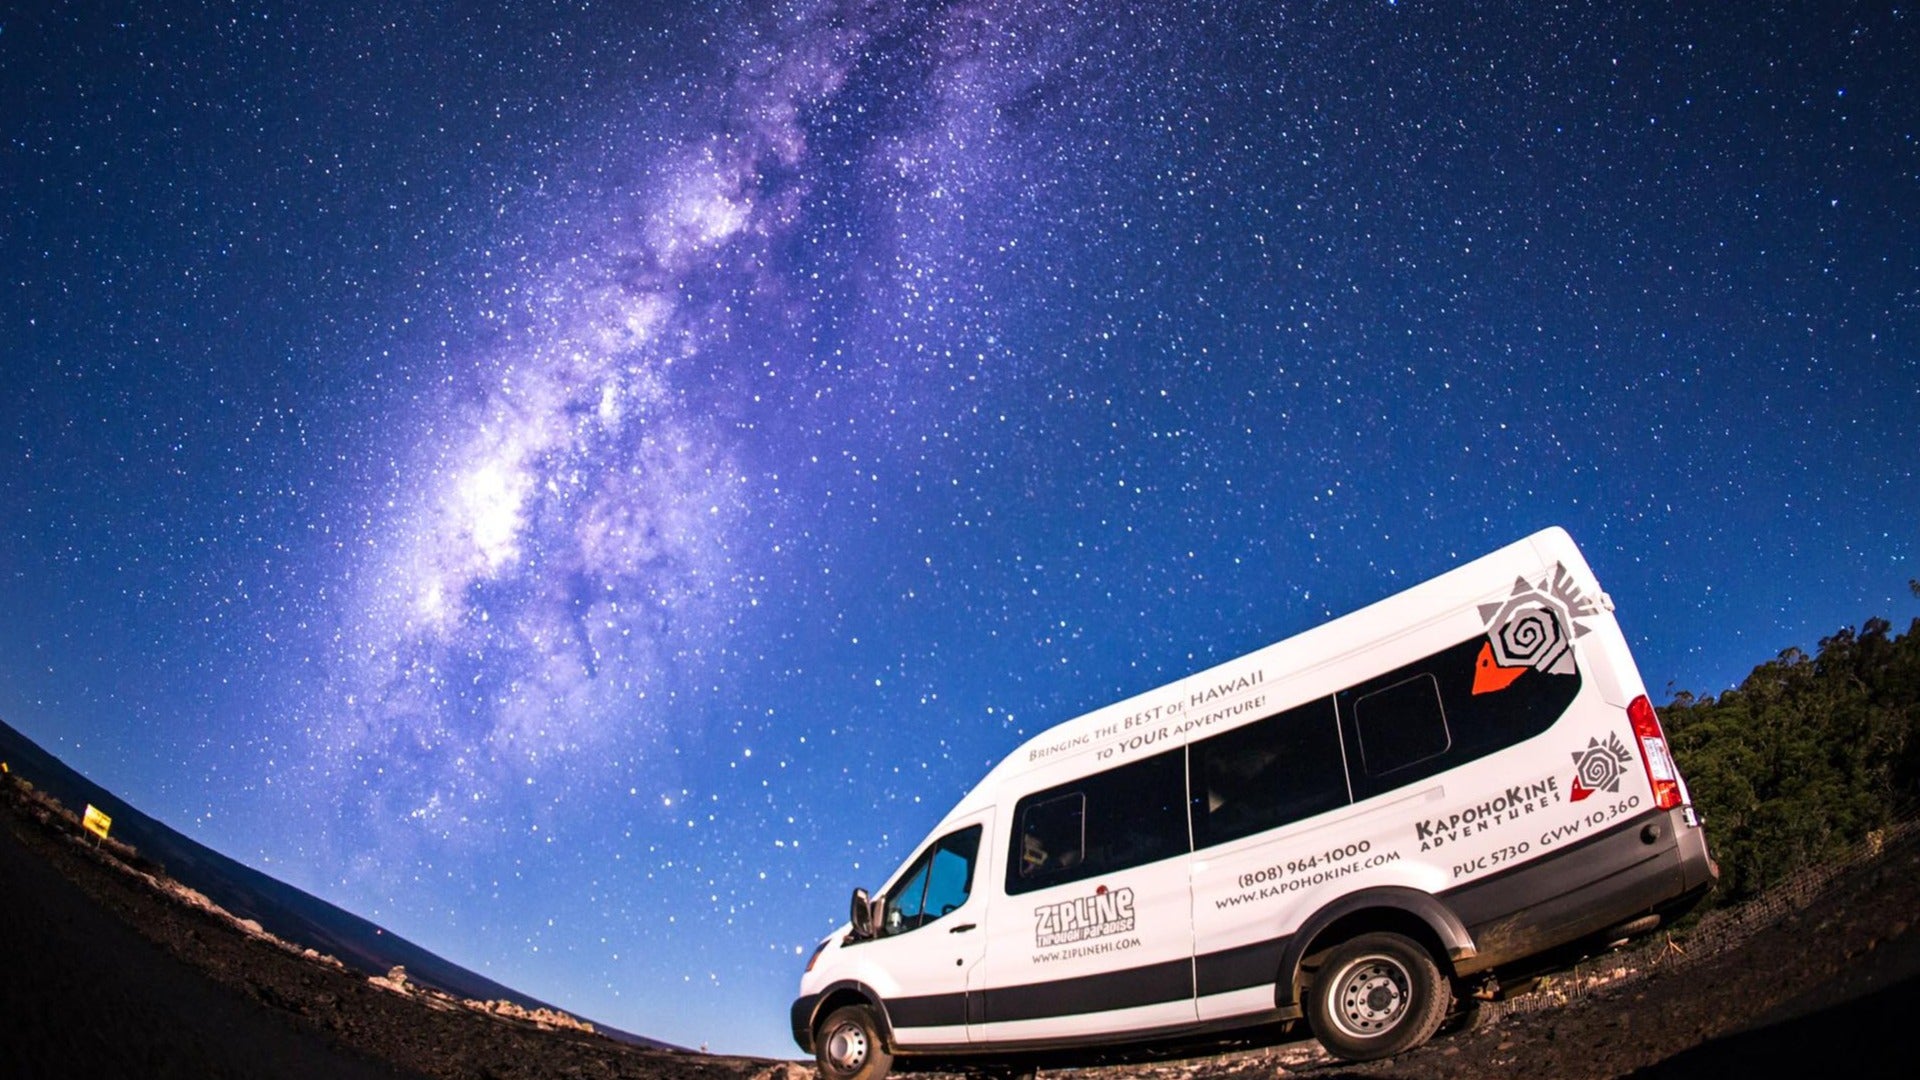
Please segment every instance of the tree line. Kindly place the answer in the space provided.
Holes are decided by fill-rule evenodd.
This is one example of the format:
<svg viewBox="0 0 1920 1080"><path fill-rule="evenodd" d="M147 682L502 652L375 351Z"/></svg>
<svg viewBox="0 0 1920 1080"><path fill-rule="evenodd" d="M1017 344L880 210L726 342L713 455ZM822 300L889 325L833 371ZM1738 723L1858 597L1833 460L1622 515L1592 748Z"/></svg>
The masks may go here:
<svg viewBox="0 0 1920 1080"><path fill-rule="evenodd" d="M1722 879L1712 903L1733 903L1753 896L1804 866L1835 857L1920 805L1920 618L1902 635L1892 635L1888 620L1873 618L1821 640L1814 656L1792 647L1757 667L1736 687L1715 698L1682 692L1659 712L1697 808L1704 817L1710 849L1721 866ZM1918 597L1920 582L1909 582Z"/></svg>

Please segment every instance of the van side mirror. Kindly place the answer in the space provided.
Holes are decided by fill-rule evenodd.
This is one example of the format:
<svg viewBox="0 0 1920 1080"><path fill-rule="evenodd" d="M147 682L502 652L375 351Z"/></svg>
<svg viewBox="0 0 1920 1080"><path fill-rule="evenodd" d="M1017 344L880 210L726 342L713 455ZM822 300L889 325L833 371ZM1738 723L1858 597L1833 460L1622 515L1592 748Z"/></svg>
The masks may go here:
<svg viewBox="0 0 1920 1080"><path fill-rule="evenodd" d="M874 937L876 933L876 914L879 906L872 902L865 888L854 888L850 903L849 921L854 939L862 940Z"/></svg>

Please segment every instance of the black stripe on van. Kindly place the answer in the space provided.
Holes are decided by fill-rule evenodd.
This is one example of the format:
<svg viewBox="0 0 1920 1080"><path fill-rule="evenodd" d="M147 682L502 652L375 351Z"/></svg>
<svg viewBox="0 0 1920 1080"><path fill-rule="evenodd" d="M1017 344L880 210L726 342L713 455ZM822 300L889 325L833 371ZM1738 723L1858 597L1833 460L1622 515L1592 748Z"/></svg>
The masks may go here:
<svg viewBox="0 0 1920 1080"><path fill-rule="evenodd" d="M889 1022L894 1028L912 1028L958 1026L967 1024L967 995L963 992L894 999L890 999L885 1003Z"/></svg>
<svg viewBox="0 0 1920 1080"><path fill-rule="evenodd" d="M889 1000L886 1004L890 1024L898 1029L1033 1020L1187 1001L1194 997L1193 961L1182 959L1103 973L996 989L974 994L942 994ZM1279 952L1274 948L1274 960L1254 982L1270 982Z"/></svg>
<svg viewBox="0 0 1920 1080"><path fill-rule="evenodd" d="M1091 1013L1192 1000L1194 989L1192 961L1181 959L1121 970L990 990L972 995L958 993L887 1000L888 1021L897 1029L1009 1022Z"/></svg>
<svg viewBox="0 0 1920 1080"><path fill-rule="evenodd" d="M1195 957L1197 994L1202 997L1274 983L1284 950L1291 937L1281 936Z"/></svg>
<svg viewBox="0 0 1920 1080"><path fill-rule="evenodd" d="M985 1022L994 1023L1047 1018L1161 1004L1192 999L1194 986L1192 960L1182 959L1054 981L988 990L981 996Z"/></svg>

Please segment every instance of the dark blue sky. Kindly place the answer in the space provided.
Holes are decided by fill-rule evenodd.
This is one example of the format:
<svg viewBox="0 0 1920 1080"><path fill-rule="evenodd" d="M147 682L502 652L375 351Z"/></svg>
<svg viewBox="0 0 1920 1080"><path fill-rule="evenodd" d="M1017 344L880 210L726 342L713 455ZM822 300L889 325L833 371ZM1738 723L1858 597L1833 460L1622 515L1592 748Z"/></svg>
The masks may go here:
<svg viewBox="0 0 1920 1080"><path fill-rule="evenodd" d="M1570 529L1611 594L1655 696L1722 691L1758 662L1873 615L1912 619L1920 567L1920 106L1916 14L1871 4L1677 11L1666 5L979 3L927 4L41 4L0 24L0 716L140 806L216 846L510 984L594 1018L689 1046L788 1054L785 1011L806 952L989 764L1050 723L1315 625L1551 523Z"/></svg>

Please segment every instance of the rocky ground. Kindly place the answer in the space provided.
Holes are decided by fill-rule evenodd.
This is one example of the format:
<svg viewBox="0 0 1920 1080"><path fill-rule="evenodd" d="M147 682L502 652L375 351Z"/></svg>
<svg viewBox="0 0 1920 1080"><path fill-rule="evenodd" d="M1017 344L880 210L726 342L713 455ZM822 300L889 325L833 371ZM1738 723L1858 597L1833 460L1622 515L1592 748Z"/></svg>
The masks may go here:
<svg viewBox="0 0 1920 1080"><path fill-rule="evenodd" d="M1513 1000L1487 1004L1426 1046L1389 1060L1355 1065L1334 1061L1309 1040L1289 1046L1173 1064L1083 1071L1083 1080L1211 1079L1296 1073L1324 1080L1353 1077L1423 1080L1509 1076L1595 1080L1625 1076L1664 1077L1804 1075L1822 1071L1849 1076L1912 1076L1911 1061L1893 1060L1920 1003L1920 833L1908 833L1835 876L1812 872L1745 909L1718 912L1685 934L1658 934L1624 950L1593 959Z"/></svg>
<svg viewBox="0 0 1920 1080"><path fill-rule="evenodd" d="M606 1039L562 1015L528 1013L511 1006L456 1001L412 984L398 971L372 978L273 937L212 907L194 893L152 873L131 850L83 836L69 813L0 783L0 1077L363 1078L429 1077L464 1080L529 1080L556 1077L775 1080L776 1062L646 1049Z"/></svg>
<svg viewBox="0 0 1920 1080"><path fill-rule="evenodd" d="M470 1080L548 1077L664 1078L668 1080L803 1080L801 1064L641 1049L598 1035L566 1018L456 1001L409 984L402 972L370 978L240 923L145 868L132 853L84 840L58 812L7 789L0 801L0 1077L429 1077ZM1768 913L1703 926L1696 934L1606 957L1510 1002L1490 1003L1448 1035L1399 1058L1355 1067L1332 1061L1310 1040L1177 1062L1074 1070L1082 1080L1275 1076L1431 1078L1487 1075L1601 1077L1842 1068L1854 1076L1875 1071L1920 1000L1920 843L1909 839Z"/></svg>

